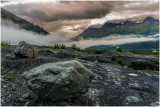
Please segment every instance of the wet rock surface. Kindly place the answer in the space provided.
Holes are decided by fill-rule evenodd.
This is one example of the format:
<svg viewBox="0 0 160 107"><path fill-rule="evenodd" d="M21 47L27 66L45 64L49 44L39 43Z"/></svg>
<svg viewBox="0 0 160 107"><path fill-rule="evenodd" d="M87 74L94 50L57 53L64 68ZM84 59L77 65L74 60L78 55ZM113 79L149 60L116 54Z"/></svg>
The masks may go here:
<svg viewBox="0 0 160 107"><path fill-rule="evenodd" d="M110 51L105 54L101 55L91 55L79 52L72 52L65 49L60 52L42 51L40 50L46 50L46 48L35 46L34 48L41 51L35 59L25 58L26 59L6 59L6 53L7 54L15 53L14 52L16 46L9 46L11 47L2 48L2 58L7 60L2 61L2 65L1 68L2 72L1 83L1 105L4 106L25 106L23 105L30 106L70 106L68 105L77 106L93 106L97 105L104 106L159 106L159 78L157 75L151 76L153 75L147 75L146 72L149 73L153 70L149 69L145 69L144 71L140 70L135 70L129 67L133 59L136 60L136 58L140 59L144 61L148 61L154 59L153 57L146 57L138 55L138 56L130 54L130 55L123 53L114 52ZM47 101L40 99L28 88L26 80L27 71L28 71L43 64L49 63L53 63L61 61L68 61L73 59L79 61L81 64L92 72L94 76L94 78L89 85L90 85L89 91L85 94L76 98L71 98L67 100L61 101ZM124 62L125 66L119 66L115 65L115 61L111 61L109 56L113 54L117 57L122 53L121 57ZM98 60L100 58L105 60L100 63Z"/></svg>

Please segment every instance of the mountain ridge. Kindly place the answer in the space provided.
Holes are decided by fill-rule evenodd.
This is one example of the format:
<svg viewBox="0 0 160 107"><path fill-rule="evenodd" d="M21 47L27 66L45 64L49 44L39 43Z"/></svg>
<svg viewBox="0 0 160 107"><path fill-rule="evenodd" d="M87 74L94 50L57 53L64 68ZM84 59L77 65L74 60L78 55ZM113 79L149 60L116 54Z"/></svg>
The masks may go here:
<svg viewBox="0 0 160 107"><path fill-rule="evenodd" d="M38 34L43 35L45 35L50 34L41 27L37 25L35 25L21 18L6 10L2 8L1 9L1 19L7 20L13 22L15 24L20 26L20 28L30 31L31 31Z"/></svg>
<svg viewBox="0 0 160 107"><path fill-rule="evenodd" d="M111 23L106 22L102 27L98 29L97 27L96 30L92 30L92 32L87 32L86 33L87 29L91 31L91 29L92 29L94 28L90 28L90 27L85 30L81 34L74 38L72 39L74 40L78 40L82 38L87 39L97 38L101 38L109 36L111 34L117 34L126 35L133 34L147 36L157 34L159 31L159 20L149 16L150 17L145 18L142 22L138 23L135 21L130 21L128 20L124 22L120 23L113 23L109 22Z"/></svg>

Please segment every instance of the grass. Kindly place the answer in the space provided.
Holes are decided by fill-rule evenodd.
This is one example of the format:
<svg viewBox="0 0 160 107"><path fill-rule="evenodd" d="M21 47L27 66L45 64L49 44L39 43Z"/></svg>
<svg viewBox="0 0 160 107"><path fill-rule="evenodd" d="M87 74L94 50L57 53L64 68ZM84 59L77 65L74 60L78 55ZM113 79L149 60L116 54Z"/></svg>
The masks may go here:
<svg viewBox="0 0 160 107"><path fill-rule="evenodd" d="M53 51L62 51L59 49L53 49Z"/></svg>
<svg viewBox="0 0 160 107"><path fill-rule="evenodd" d="M159 49L155 49L156 51L157 52L152 52L155 50L151 49L124 49L123 52L128 52L136 54L145 55L159 55Z"/></svg>
<svg viewBox="0 0 160 107"><path fill-rule="evenodd" d="M10 42L8 41L1 41L1 46L6 47L10 46Z"/></svg>

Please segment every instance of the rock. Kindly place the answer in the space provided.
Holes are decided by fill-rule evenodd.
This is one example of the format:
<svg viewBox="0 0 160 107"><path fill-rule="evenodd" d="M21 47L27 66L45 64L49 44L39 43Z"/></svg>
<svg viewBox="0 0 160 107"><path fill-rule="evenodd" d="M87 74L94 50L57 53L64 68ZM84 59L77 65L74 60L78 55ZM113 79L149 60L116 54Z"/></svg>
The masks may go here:
<svg viewBox="0 0 160 107"><path fill-rule="evenodd" d="M23 98L19 98L19 100L21 103L25 102L25 99Z"/></svg>
<svg viewBox="0 0 160 107"><path fill-rule="evenodd" d="M50 49L46 49L46 53L53 53L55 52Z"/></svg>
<svg viewBox="0 0 160 107"><path fill-rule="evenodd" d="M35 105L35 101L27 101L24 106L34 106Z"/></svg>
<svg viewBox="0 0 160 107"><path fill-rule="evenodd" d="M136 83L129 83L129 86L132 88L137 89L141 89L142 87L140 84L135 82Z"/></svg>
<svg viewBox="0 0 160 107"><path fill-rule="evenodd" d="M131 103L136 103L140 101L141 99L139 97L133 96L127 96L124 101L125 101L125 105L126 103L127 105Z"/></svg>
<svg viewBox="0 0 160 107"><path fill-rule="evenodd" d="M30 102L26 102L25 105L25 106L29 106L30 104Z"/></svg>
<svg viewBox="0 0 160 107"><path fill-rule="evenodd" d="M34 58L35 56L34 50L32 46L23 41L21 41L17 46L14 52L15 54L16 55L20 57L23 57Z"/></svg>
<svg viewBox="0 0 160 107"><path fill-rule="evenodd" d="M71 61L65 61L54 63L48 63L37 67L29 71L26 77L27 79L27 83L29 87L39 98L47 100L57 101L61 101L69 99L74 97L78 97L83 94L85 94L88 90L89 86L89 82L93 79L93 75L91 71L84 67L80 62L73 60Z"/></svg>
<svg viewBox="0 0 160 107"><path fill-rule="evenodd" d="M30 94L28 93L27 94L23 94L22 97L22 98L26 98L24 99L28 98Z"/></svg>
<svg viewBox="0 0 160 107"><path fill-rule="evenodd" d="M146 91L150 90L150 89L147 85L141 84L134 82L136 83L129 83L129 86L133 89L137 90Z"/></svg>
<svg viewBox="0 0 160 107"><path fill-rule="evenodd" d="M157 101L151 103L148 105L153 106L159 106L159 102Z"/></svg>

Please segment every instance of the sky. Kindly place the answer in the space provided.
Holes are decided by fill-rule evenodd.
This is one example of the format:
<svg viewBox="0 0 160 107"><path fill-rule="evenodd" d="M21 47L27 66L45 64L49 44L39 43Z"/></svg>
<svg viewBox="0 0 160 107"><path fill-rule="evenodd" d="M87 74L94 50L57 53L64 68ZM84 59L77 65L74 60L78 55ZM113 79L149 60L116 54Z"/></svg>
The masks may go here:
<svg viewBox="0 0 160 107"><path fill-rule="evenodd" d="M24 19L29 21L42 27L46 30L52 34L59 32L63 32L65 33L67 37L73 37L78 35L84 31L84 30L90 26L97 27L101 27L104 23L109 22L120 22L124 21L128 19L133 20L142 20L148 16L151 16L158 19L159 13L159 4L157 0L145 1L65 1L45 0L1 0L1 7Z"/></svg>

